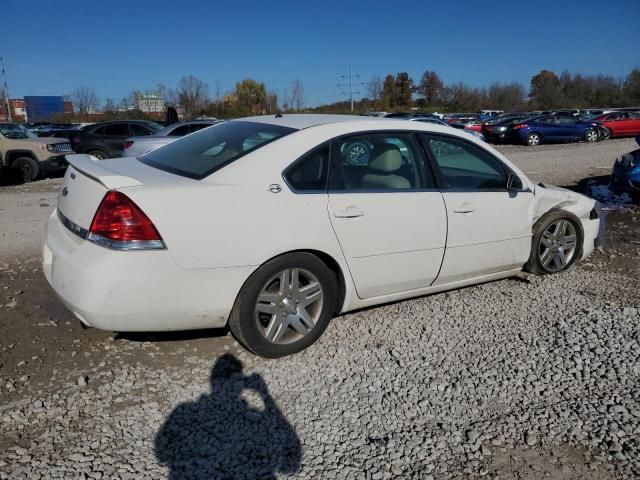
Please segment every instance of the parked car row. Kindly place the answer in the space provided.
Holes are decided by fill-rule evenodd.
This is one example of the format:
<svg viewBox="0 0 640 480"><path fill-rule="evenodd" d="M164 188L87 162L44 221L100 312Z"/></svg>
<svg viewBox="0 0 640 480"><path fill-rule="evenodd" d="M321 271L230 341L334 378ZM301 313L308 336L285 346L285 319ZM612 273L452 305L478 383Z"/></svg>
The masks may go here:
<svg viewBox="0 0 640 480"><path fill-rule="evenodd" d="M487 141L499 143L516 143L533 146L543 143L581 141L594 142L613 137L631 136L640 134L640 112L634 111L611 111L593 110L589 111L569 110L559 110L550 112L527 112L501 113L483 121L479 114L467 113L450 114L444 117L445 122L452 126L481 132ZM588 117L587 113L596 114Z"/></svg>

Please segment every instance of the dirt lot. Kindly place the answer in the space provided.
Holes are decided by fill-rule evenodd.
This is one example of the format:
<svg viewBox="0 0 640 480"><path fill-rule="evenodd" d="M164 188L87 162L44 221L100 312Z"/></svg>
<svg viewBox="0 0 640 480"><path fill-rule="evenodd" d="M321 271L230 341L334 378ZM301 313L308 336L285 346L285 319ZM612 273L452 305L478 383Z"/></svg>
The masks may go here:
<svg viewBox="0 0 640 480"><path fill-rule="evenodd" d="M162 454L163 436L172 419L196 432L204 419L185 424L184 415L208 395L211 366L235 357L248 375L223 377L241 379L264 399L246 398L246 405L263 402L263 410L278 413L256 436L268 444L274 431L291 443L292 466L264 467L265 475L230 465L225 478L270 478L292 476L303 478L536 478L575 479L631 478L640 475L640 422L640 360L624 357L604 370L600 381L589 380L589 376L544 371L547 356L559 337L545 337L551 329L571 344L575 332L596 332L596 324L620 319L620 330L600 339L606 347L581 362L599 369L615 351L634 352L640 342L640 305L637 282L640 277L640 207L613 205L607 212L604 246L571 272L552 278L504 281L367 310L337 318L318 345L291 359L267 362L245 353L224 330L152 335L123 335L83 328L53 295L41 271L39 252L43 225L55 205L60 178L24 185L0 187L0 441L0 478L153 478L174 477L215 478L213 465L222 465L230 455L213 459L205 466ZM614 158L634 148L633 140L615 140L596 144L555 145L533 148L509 146L498 147L535 180L576 187L608 173ZM406 339L399 325L421 319L429 332ZM517 358L527 350L536 363L530 367L515 365L515 375L508 374L508 358ZM503 387L487 392L477 370L493 372L489 382L502 377ZM210 423L226 424L225 437L239 429L209 408ZM504 319L504 331L496 331L495 322L464 323L473 318ZM445 382L462 363L470 372ZM439 316L452 322L441 332ZM498 311L486 298L501 298ZM462 332L476 330L474 339L467 339ZM250 441L239 435L236 446ZM467 374L470 383L458 390ZM505 347L514 338L522 344ZM211 439L203 443L220 450ZM538 394L543 401L528 404ZM387 392L377 401L379 389ZM520 365L530 365L526 355ZM579 324L588 317L593 324Z"/></svg>

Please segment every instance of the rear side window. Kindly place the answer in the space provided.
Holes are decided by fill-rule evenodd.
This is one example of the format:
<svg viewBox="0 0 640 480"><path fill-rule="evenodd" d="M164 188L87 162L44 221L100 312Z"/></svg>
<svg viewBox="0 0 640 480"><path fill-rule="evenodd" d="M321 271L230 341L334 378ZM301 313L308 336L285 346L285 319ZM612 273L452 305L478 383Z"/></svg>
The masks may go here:
<svg viewBox="0 0 640 480"><path fill-rule="evenodd" d="M105 126L104 131L104 135L109 136L120 136L124 137L129 136L129 130L127 124L113 124Z"/></svg>
<svg viewBox="0 0 640 480"><path fill-rule="evenodd" d="M334 141L332 147L332 164L329 190L334 191L374 191L379 192L392 191L413 190L421 188L433 188L433 183L429 177L425 186L422 182L423 162L413 141L412 135L393 131L395 132L363 134L340 138Z"/></svg>
<svg viewBox="0 0 640 480"><path fill-rule="evenodd" d="M140 161L153 167L186 177L197 179L201 179L207 176L250 152L254 151L275 140L296 131L294 128L255 122L241 121L230 121L196 132L188 137L176 141L140 157Z"/></svg>
<svg viewBox="0 0 640 480"><path fill-rule="evenodd" d="M313 191L322 192L326 191L327 176L329 161L329 144L326 144L306 154L293 164L285 173L285 178L293 190L309 192Z"/></svg>

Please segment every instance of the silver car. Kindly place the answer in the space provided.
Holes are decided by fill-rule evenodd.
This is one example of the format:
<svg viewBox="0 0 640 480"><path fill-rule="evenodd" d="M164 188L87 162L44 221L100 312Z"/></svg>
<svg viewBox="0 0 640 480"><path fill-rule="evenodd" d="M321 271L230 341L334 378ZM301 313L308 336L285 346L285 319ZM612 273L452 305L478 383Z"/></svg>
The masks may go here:
<svg viewBox="0 0 640 480"><path fill-rule="evenodd" d="M193 120L195 121L181 122L170 125L159 131L154 135L131 137L126 139L124 146L123 157L127 157L138 156L147 153L172 142L186 135L219 123L221 122L217 120Z"/></svg>

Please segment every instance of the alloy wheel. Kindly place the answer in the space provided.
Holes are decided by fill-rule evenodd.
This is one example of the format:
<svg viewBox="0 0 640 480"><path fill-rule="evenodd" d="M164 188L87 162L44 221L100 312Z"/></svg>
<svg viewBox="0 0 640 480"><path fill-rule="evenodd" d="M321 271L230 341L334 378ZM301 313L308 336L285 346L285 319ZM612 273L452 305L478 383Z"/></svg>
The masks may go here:
<svg viewBox="0 0 640 480"><path fill-rule="evenodd" d="M540 144L540 136L537 134L530 134L527 139L530 146L536 146Z"/></svg>
<svg viewBox="0 0 640 480"><path fill-rule="evenodd" d="M323 296L322 285L315 275L305 269L297 268L289 268L273 276L263 287L258 295L254 311L258 329L265 339L272 343L279 344L285 344L297 341L311 332L318 321L322 312Z"/></svg>
<svg viewBox="0 0 640 480"><path fill-rule="evenodd" d="M564 219L559 219L549 225L545 230L540 238L539 251L540 262L545 269L551 272L557 272L565 268L572 260L576 252L577 244L577 234L576 229L572 222Z"/></svg>
<svg viewBox="0 0 640 480"><path fill-rule="evenodd" d="M594 130L589 130L586 134L586 136L585 137L587 142L593 142L597 141L598 137L598 133Z"/></svg>

